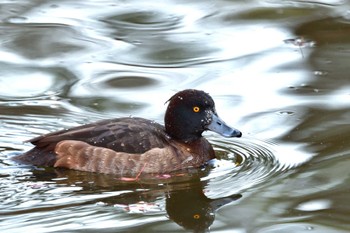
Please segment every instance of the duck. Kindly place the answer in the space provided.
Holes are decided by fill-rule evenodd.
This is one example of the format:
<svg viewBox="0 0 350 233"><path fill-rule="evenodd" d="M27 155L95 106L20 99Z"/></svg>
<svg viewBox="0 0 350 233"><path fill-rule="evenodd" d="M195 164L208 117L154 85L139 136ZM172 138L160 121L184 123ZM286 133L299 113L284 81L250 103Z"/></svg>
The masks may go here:
<svg viewBox="0 0 350 233"><path fill-rule="evenodd" d="M213 131L224 137L241 137L242 133L238 130L227 125L217 114L214 101L210 95L202 90L186 89L176 93L167 101L168 105L164 117L164 126L154 121L138 117L126 117L104 120L46 134L29 140L35 147L13 159L20 163L31 164L37 166L48 166L90 172L119 175L126 177L142 173L153 174L168 174L175 171L191 168L199 168L215 157L214 147L201 135L205 131Z"/></svg>

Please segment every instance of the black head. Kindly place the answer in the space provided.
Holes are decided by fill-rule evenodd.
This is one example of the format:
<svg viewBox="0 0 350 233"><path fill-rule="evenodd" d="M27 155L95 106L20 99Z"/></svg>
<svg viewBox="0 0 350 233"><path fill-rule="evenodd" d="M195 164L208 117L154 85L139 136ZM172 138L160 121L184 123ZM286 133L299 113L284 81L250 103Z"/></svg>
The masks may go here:
<svg viewBox="0 0 350 233"><path fill-rule="evenodd" d="M173 138L187 142L195 140L201 137L203 132L206 130L210 130L218 133L226 137L241 137L241 132L226 125L218 116L215 109L215 105L213 99L206 93L202 91L191 89L187 89L177 93L169 99L169 104L165 116L165 124L166 132Z"/></svg>

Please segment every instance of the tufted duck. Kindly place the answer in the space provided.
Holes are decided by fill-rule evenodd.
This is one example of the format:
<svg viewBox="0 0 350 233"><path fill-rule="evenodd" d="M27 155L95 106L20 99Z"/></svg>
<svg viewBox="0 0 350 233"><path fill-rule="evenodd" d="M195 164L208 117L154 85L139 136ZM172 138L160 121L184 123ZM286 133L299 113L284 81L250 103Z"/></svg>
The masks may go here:
<svg viewBox="0 0 350 233"><path fill-rule="evenodd" d="M227 137L241 137L241 132L228 126L218 116L216 112L213 99L205 92L192 89L188 89L179 92L170 98L165 117L165 127L153 121L141 118L131 117L105 120L51 133L28 140L36 146L29 151L14 158L19 162L43 166L52 166L99 173L116 174L123 176L133 176L140 173L153 173L162 174L177 170L193 167L199 167L209 160L215 158L214 150L208 141L201 134L208 129Z"/></svg>

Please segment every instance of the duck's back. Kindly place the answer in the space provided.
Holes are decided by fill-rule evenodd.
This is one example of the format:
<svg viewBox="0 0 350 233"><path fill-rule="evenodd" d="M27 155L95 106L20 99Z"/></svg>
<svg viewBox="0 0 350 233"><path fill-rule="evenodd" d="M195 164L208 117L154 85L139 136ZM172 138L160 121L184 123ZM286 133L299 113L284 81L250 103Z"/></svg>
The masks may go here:
<svg viewBox="0 0 350 233"><path fill-rule="evenodd" d="M67 130L63 130L41 136L28 141L35 145L35 148L18 157L17 160L36 165L53 166L56 161L56 155L54 151L57 144L58 143L65 140L72 140L84 142L97 147L108 148L118 152L124 152L132 154L141 154L153 148L164 148L167 144L167 136L163 126L153 121L141 118L127 117L129 118L120 118L100 121L95 123L84 125Z"/></svg>

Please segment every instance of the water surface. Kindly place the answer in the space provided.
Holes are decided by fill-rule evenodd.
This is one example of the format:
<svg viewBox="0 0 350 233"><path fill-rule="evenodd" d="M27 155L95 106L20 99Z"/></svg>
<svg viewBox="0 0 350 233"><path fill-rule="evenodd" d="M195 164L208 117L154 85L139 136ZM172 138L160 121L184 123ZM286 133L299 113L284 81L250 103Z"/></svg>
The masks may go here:
<svg viewBox="0 0 350 233"><path fill-rule="evenodd" d="M345 1L180 1L7 1L0 5L0 184L0 232L205 232L350 232L349 182L350 128L350 88L348 70L350 51L349 3ZM176 172L170 177L147 177L137 182L125 182L113 176L16 164L9 158L31 148L25 141L35 136L101 119L126 116L139 116L162 123L167 101L175 92L186 88L195 88L204 90L213 96L219 114L227 123L241 130L244 136L238 139L225 139L213 133L205 134L215 148L218 158L202 168Z"/></svg>

